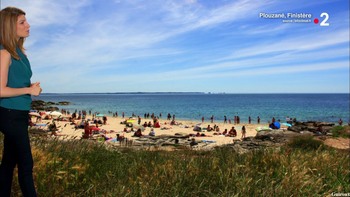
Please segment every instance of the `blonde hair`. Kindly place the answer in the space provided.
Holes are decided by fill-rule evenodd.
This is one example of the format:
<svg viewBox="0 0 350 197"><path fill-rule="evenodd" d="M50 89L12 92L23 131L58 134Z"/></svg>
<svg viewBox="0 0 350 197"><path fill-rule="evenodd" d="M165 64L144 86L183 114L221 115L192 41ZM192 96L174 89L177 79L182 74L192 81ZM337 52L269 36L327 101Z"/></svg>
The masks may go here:
<svg viewBox="0 0 350 197"><path fill-rule="evenodd" d="M24 48L23 43L24 45L25 38L21 38L17 41L17 24L18 16L23 15L25 15L25 12L18 8L12 7L8 7L3 9L0 11L0 43L3 47L5 49L16 59L20 59L20 58L16 50L17 47L24 52Z"/></svg>

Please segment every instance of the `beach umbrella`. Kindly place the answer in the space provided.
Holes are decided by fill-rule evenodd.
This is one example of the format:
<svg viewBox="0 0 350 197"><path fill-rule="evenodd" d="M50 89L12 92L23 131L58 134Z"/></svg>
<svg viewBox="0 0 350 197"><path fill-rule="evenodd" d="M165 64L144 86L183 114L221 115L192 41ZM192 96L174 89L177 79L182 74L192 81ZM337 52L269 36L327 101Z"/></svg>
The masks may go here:
<svg viewBox="0 0 350 197"><path fill-rule="evenodd" d="M32 116L41 117L41 115L39 113L35 112L30 112L29 115Z"/></svg>
<svg viewBox="0 0 350 197"><path fill-rule="evenodd" d="M54 112L50 112L49 115L54 116L62 116L62 113L61 113L57 111L52 111Z"/></svg>

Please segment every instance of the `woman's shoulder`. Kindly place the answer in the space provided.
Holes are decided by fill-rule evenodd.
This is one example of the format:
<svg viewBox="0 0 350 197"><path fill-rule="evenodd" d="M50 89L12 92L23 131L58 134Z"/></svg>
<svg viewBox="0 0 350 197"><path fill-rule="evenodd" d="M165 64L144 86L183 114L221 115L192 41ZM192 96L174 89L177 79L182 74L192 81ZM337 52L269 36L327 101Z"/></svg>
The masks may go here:
<svg viewBox="0 0 350 197"><path fill-rule="evenodd" d="M7 50L2 47L1 46L3 45L0 45L0 48L1 58L6 58L6 57L10 58L11 56L11 55Z"/></svg>
<svg viewBox="0 0 350 197"><path fill-rule="evenodd" d="M0 46L1 58L11 57L10 53L0 44Z"/></svg>

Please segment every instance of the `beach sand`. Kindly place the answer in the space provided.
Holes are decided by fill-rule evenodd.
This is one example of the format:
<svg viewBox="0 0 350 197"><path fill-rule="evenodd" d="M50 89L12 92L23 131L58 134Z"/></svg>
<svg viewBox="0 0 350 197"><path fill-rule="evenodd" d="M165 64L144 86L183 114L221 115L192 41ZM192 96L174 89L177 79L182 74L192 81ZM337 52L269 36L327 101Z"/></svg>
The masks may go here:
<svg viewBox="0 0 350 197"><path fill-rule="evenodd" d="M176 120L177 125L170 125L170 121L163 118L159 119L161 128L154 128L155 136L164 135L175 135L176 133L187 134L194 134L198 133L192 129L199 123L201 128L206 128L209 124L212 128L215 125L219 126L220 130L219 132L222 133L226 128L228 131L234 126L237 132L237 137L227 137L223 135L214 135L215 131L203 131L199 134L205 134L205 137L194 137L197 142L206 141L210 141L210 146L220 146L226 144L232 144L234 140L240 140L242 136L242 129L243 124L246 128L246 137L255 136L257 132L256 129L258 127L267 127L269 124L250 124L246 123L236 124L223 123L223 121L219 122L205 122L186 120ZM134 132L123 132L126 125L120 123L129 118L107 116L107 123L104 125L99 125L100 131L103 130L107 131L105 135L108 137L115 138L117 133L131 140L137 139L139 137L133 137ZM70 122L66 121L55 121L58 128L58 132L60 138L67 139L73 138L77 139L81 139L84 129L75 129L75 126L70 124ZM151 127L145 127L145 130L141 133L144 135L148 135L151 130ZM147 122L151 121L153 123L152 119L146 119L142 118L141 123ZM51 123L53 120L43 120L39 123ZM132 124L137 125L137 120L136 118ZM91 116L87 116L86 119L91 120L92 118ZM81 120L74 121L77 123L81 122ZM129 130L132 128L128 127L126 128ZM35 117L32 121L35 122Z"/></svg>

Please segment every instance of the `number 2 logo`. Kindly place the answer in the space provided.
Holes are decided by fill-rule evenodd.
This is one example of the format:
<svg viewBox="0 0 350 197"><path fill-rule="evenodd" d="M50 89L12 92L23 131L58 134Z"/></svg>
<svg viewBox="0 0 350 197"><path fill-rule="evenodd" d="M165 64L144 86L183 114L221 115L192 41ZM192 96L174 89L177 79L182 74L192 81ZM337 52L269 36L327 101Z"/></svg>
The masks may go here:
<svg viewBox="0 0 350 197"><path fill-rule="evenodd" d="M331 25L327 22L329 18L329 14L325 12L321 13L320 17L323 18L323 17L325 18L321 21L320 26L327 26Z"/></svg>

